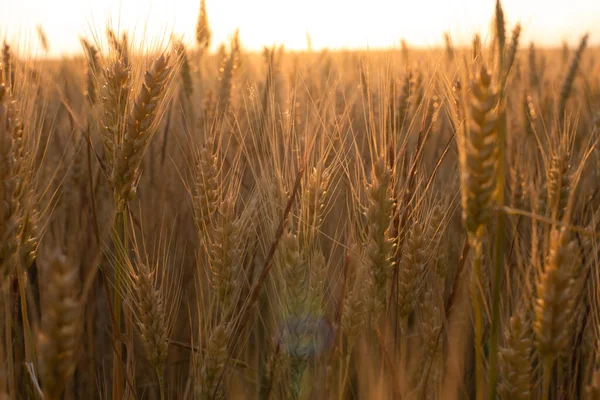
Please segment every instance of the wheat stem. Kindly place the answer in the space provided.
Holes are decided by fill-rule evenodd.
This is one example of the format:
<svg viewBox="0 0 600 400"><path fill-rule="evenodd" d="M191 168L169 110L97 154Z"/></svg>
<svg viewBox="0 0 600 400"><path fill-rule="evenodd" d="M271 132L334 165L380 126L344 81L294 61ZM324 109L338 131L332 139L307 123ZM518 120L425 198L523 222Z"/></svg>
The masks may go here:
<svg viewBox="0 0 600 400"><path fill-rule="evenodd" d="M471 247L472 246L474 250L474 255L470 281L470 287L473 311L473 315L475 328L475 361L476 383L476 400L482 400L484 396L484 368L483 339L483 316L482 312L483 308L480 288L481 278L481 269L482 247L481 238L473 238Z"/></svg>
<svg viewBox="0 0 600 400"><path fill-rule="evenodd" d="M494 246L495 257L494 268L494 277L492 291L492 322L490 336L490 399L494 400L496 397L498 354L499 321L500 315L500 293L502 277L502 273L504 268L504 230L505 221L502 213L496 213L496 228ZM497 187L497 205L502 208L504 204L504 175L505 153L506 121L506 115L503 111L499 118L498 129L498 152L499 152L496 183ZM500 89L501 103L500 107L503 107L503 89Z"/></svg>
<svg viewBox="0 0 600 400"><path fill-rule="evenodd" d="M11 288L8 282L2 289L4 299L5 327L4 325L5 334L6 358L8 362L8 374L9 372L8 380L9 380L8 384L9 394L16 397L16 383L15 368L10 366L12 365L14 360L12 329L12 321L11 298L10 294Z"/></svg>
<svg viewBox="0 0 600 400"><path fill-rule="evenodd" d="M541 400L548 400L550 397L550 388L551 374L554 362L552 356L546 356L543 361L542 366L543 370L542 387L542 395Z"/></svg>
<svg viewBox="0 0 600 400"><path fill-rule="evenodd" d="M164 367L162 366L158 366L155 368L158 380L159 385L160 397L161 400L166 400L165 384L164 373Z"/></svg>
<svg viewBox="0 0 600 400"><path fill-rule="evenodd" d="M113 328L114 335L113 340L115 341L114 346L113 371L113 399L122 398L124 390L121 377L122 373L122 358L123 354L121 340L121 302L122 304L121 290L123 286L124 278L126 272L127 242L127 227L126 210L118 211L115 221L115 242L117 245L117 261L115 267L115 284L113 301L114 305L115 325Z"/></svg>
<svg viewBox="0 0 600 400"><path fill-rule="evenodd" d="M349 367L351 357L351 353L348 353L345 358L344 365L342 369L343 373L341 381L341 383L339 395L339 400L343 400L344 398L345 386L346 386L349 374Z"/></svg>
<svg viewBox="0 0 600 400"><path fill-rule="evenodd" d="M24 341L26 356L26 361L35 364L35 356L33 338L27 310L27 298L25 290L24 272L19 269L18 268L16 276L17 275L19 289L21 312L22 316L23 330Z"/></svg>

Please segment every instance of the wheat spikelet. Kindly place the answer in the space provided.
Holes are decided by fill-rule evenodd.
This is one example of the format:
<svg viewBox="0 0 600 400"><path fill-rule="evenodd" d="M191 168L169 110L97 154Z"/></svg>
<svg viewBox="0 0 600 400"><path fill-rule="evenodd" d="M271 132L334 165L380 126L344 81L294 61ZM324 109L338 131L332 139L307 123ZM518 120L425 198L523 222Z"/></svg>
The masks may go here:
<svg viewBox="0 0 600 400"><path fill-rule="evenodd" d="M145 151L157 127L160 117L162 100L165 96L171 76L172 67L170 66L168 57L162 55L154 61L150 70L146 72L143 83L138 94L128 117L126 132L122 142L117 151L112 178L114 188L116 204L121 208L126 203L134 198L140 173L140 164Z"/></svg>
<svg viewBox="0 0 600 400"><path fill-rule="evenodd" d="M532 375L531 358L533 347L533 342L530 335L531 333L528 327L525 312L520 312L510 318L509 328L506 332L505 337L505 346L500 349L500 371L503 378L499 388L499 392L502 399L509 399L522 400L531 399L531 382Z"/></svg>

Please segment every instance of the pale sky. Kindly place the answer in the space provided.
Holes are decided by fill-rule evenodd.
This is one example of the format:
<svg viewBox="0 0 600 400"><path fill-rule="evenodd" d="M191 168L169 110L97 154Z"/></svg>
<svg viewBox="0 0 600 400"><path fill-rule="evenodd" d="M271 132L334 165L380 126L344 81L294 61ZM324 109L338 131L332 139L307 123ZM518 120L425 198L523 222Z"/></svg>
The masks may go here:
<svg viewBox="0 0 600 400"><path fill-rule="evenodd" d="M494 9L494 0L373 0L366 1L344 0L207 0L207 11L213 34L213 49L230 36L239 26L241 41L245 48L259 50L264 45L283 44L290 49L306 49L306 32L310 33L314 48L376 47L396 45L402 37L411 46L433 46L441 44L443 32L450 31L455 42L470 40L475 32L480 32L485 39ZM80 52L79 35L104 34L106 23L111 18L113 27L135 31L134 38L143 37L144 28L148 41L172 32L183 36L188 44L194 44L194 32L200 0L7 0L0 8L0 39L7 36L12 43L18 42L21 48L35 49L38 44L35 27L42 24L49 41L52 55ZM590 44L600 44L600 0L503 0L509 30L517 20L523 24L523 44L532 40L545 45L560 44L564 38L574 46L586 31L591 34Z"/></svg>

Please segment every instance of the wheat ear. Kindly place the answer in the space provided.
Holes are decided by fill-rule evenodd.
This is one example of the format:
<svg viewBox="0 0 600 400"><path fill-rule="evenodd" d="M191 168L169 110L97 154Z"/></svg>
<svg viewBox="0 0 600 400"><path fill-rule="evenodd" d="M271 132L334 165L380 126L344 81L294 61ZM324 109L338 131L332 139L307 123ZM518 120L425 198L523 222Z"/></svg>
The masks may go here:
<svg viewBox="0 0 600 400"><path fill-rule="evenodd" d="M533 343L529 326L528 326L525 312L520 312L510 318L509 327L505 336L505 345L500 351L500 367L502 382L499 386L499 393L502 399L507 399L524 400L531 399L531 386L532 370L531 357L533 349Z"/></svg>
<svg viewBox="0 0 600 400"><path fill-rule="evenodd" d="M102 121L101 138L103 146L105 160L109 171L113 170L116 149L122 140L126 106L129 95L131 74L130 69L121 59L115 59L110 65L103 70L103 74L105 81L102 91Z"/></svg>
<svg viewBox="0 0 600 400"><path fill-rule="evenodd" d="M191 73L191 69L189 61L187 52L185 46L181 40L179 40L175 43L174 47L181 66L180 69L180 76L183 88L185 94L188 99L193 95L193 83Z"/></svg>
<svg viewBox="0 0 600 400"><path fill-rule="evenodd" d="M565 347L568 342L570 330L566 328L570 319L570 314L573 308L575 296L572 290L574 284L571 263L575 258L576 250L576 242L570 240L568 231L564 228L559 231L554 230L551 235L550 251L544 269L539 278L536 287L537 295L534 305L534 309L536 318L533 326L535 334L537 349L543 364L543 398L548 398L552 366L557 356Z"/></svg>
<svg viewBox="0 0 600 400"><path fill-rule="evenodd" d="M398 302L398 315L404 324L416 306L419 296L419 287L425 275L426 247L425 239L422 224L418 221L414 221L408 235L408 239L404 247L402 260L399 267Z"/></svg>
<svg viewBox="0 0 600 400"><path fill-rule="evenodd" d="M371 182L367 187L368 205L366 216L368 225L367 256L371 266L373 310L373 321L376 321L384 306L386 301L388 278L393 265L393 258L394 242L391 236L391 226L393 207L394 203L391 190L391 173L384 159L380 158L375 164L372 173Z"/></svg>
<svg viewBox="0 0 600 400"><path fill-rule="evenodd" d="M84 93L87 97L90 104L94 105L97 100L97 77L100 70L100 62L98 49L86 40L82 38L81 41L86 57L87 62L86 71L86 88Z"/></svg>
<svg viewBox="0 0 600 400"><path fill-rule="evenodd" d="M151 68L145 74L143 83L132 107L128 118L125 136L117 151L112 178L112 182L114 186L115 200L119 208L135 197L136 189L140 174L140 164L145 151L157 127L160 117L162 101L167 91L172 69L167 56L162 55L154 61Z"/></svg>
<svg viewBox="0 0 600 400"><path fill-rule="evenodd" d="M210 139L205 145L201 147L197 154L192 199L194 211L194 216L197 228L199 232L211 232L210 228L216 212L218 208L219 192L219 173L217 153L213 150L214 144Z"/></svg>
<svg viewBox="0 0 600 400"><path fill-rule="evenodd" d="M209 339L199 376L196 389L197 398L204 399L225 399L224 382L225 365L228 357L228 341L231 334L230 329L225 321L222 321L213 331Z"/></svg>
<svg viewBox="0 0 600 400"><path fill-rule="evenodd" d="M19 242L20 218L18 196L19 179L16 173L18 168L14 153L14 138L12 133L13 121L10 114L8 89L2 81L0 67L0 212L0 283L4 282L7 276L14 274L16 265Z"/></svg>
<svg viewBox="0 0 600 400"><path fill-rule="evenodd" d="M585 34L581 40L578 48L572 61L562 86L559 99L558 111L559 127L562 127L564 121L567 101L571 93L573 85L583 53L587 45L589 35Z"/></svg>
<svg viewBox="0 0 600 400"><path fill-rule="evenodd" d="M64 254L52 254L47 263L42 263L41 267L48 281L41 323L41 331L38 336L38 353L41 379L45 398L52 400L58 400L73 374L77 365L78 351L80 345L82 308L79 296L79 271Z"/></svg>

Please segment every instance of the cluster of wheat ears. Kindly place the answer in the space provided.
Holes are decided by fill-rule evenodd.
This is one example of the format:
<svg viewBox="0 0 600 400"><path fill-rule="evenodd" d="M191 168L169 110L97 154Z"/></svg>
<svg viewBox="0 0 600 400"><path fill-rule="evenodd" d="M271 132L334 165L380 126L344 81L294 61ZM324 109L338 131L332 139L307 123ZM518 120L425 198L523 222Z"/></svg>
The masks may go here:
<svg viewBox="0 0 600 400"><path fill-rule="evenodd" d="M210 53L211 31L203 0L193 47L174 36L164 48L132 49L130 36L108 29L105 41L81 39L85 57L39 60L19 56L18 46L3 42L0 80L0 399L148 398L371 399L600 399L600 213L600 63L584 36L576 49L519 49L520 25L508 32L499 0L487 43L476 35L471 46L456 48L447 34L445 48L422 51L407 46L383 51L286 52L283 47L265 48L262 55L244 52L238 32L214 54ZM41 49L51 45L40 28Z"/></svg>

